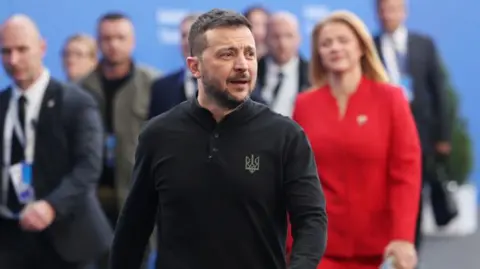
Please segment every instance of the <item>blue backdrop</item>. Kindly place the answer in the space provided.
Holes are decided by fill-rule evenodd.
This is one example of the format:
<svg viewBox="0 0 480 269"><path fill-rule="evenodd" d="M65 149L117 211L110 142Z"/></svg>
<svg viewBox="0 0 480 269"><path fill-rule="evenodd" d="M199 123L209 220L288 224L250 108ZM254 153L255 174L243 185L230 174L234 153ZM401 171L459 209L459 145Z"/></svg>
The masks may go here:
<svg viewBox="0 0 480 269"><path fill-rule="evenodd" d="M0 4L0 20L14 13L25 13L33 18L38 24L48 43L48 52L45 63L56 77L63 78L59 57L59 53L65 38L74 32L84 32L94 34L96 20L102 13L113 10L125 12L131 16L137 30L137 47L135 57L140 61L157 67L165 72L171 71L181 66L182 62L178 47L178 23L187 12L196 11L204 11L214 7L227 8L241 11L247 6L259 2L250 0L234 1L207 0L203 1L179 0L174 1L160 0L144 0L140 1L124 0L85 0L81 1L49 0L38 1L32 0L2 0ZM476 52L480 46L480 36L477 28L480 23L480 17L477 13L480 8L480 2L473 0L424 0L420 1L410 1L408 25L413 29L430 34L436 40L441 54L449 69L452 81L460 94L462 105L462 113L468 118L470 132L475 142L480 136L480 116L476 115L480 94L476 81L480 67L480 58ZM265 6L274 10L288 10L298 15L304 30L302 52L308 57L309 45L309 32L313 24L330 10L337 9L350 9L363 18L372 31L377 30L374 6L374 1L346 0L304 0L286 1L264 0ZM480 159L475 161L475 169L471 177L480 187ZM8 82L5 76L0 74L0 85L4 85ZM476 156L480 154L480 145L474 144Z"/></svg>

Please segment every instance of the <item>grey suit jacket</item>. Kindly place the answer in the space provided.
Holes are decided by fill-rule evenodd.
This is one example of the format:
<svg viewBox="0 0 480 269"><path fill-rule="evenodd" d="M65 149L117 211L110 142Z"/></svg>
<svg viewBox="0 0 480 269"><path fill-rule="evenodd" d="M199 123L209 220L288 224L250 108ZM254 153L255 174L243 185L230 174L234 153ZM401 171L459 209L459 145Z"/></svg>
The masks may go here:
<svg viewBox="0 0 480 269"><path fill-rule="evenodd" d="M42 103L38 122L36 124L36 133L35 152L33 168L33 186L38 200L46 200L55 209L56 218L50 227L44 231L57 252L64 260L72 262L86 262L98 258L108 250L112 241L113 232L101 208L96 195L96 185L101 173L102 156L103 130L96 103L92 98L77 86L63 84L51 78L46 91ZM4 122L9 101L12 93L12 88L0 93L0 126L4 126ZM0 156L3 155L3 143L0 143ZM3 141L3 132L0 132L0 141Z"/></svg>
<svg viewBox="0 0 480 269"><path fill-rule="evenodd" d="M418 129L423 151L427 153L433 152L435 143L442 141L451 141L452 123L448 116L449 106L448 108L447 93L445 75L442 69L440 58L433 41L430 37L424 35L409 31L407 45L407 72L411 76L413 83L414 98L411 103L411 107ZM378 34L374 39L377 50L382 61L384 61L381 46L380 37Z"/></svg>

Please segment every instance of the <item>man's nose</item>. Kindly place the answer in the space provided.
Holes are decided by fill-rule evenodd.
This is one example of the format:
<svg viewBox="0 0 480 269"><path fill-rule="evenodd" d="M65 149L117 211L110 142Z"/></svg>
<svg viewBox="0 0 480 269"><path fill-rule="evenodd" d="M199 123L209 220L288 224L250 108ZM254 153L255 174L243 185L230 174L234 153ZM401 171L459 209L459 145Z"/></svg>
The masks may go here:
<svg viewBox="0 0 480 269"><path fill-rule="evenodd" d="M242 55L241 55L236 59L235 64L235 69L238 70L246 70L248 67L248 63L246 58Z"/></svg>
<svg viewBox="0 0 480 269"><path fill-rule="evenodd" d="M17 64L20 58L19 56L20 56L17 52L13 51L9 53L7 57L7 61L10 65L14 65Z"/></svg>

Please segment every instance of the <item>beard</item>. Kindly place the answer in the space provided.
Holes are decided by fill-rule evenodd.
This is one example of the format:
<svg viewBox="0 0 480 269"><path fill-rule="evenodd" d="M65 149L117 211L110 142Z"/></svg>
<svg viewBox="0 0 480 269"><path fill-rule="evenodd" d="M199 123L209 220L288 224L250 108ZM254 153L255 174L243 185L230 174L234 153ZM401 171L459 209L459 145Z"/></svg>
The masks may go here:
<svg viewBox="0 0 480 269"><path fill-rule="evenodd" d="M238 107L244 103L244 102L250 98L250 93L243 99L239 99L232 95L227 89L223 89L221 83L216 79L208 74L204 74L202 77L202 82L206 96L212 100L218 106L225 109L232 110Z"/></svg>

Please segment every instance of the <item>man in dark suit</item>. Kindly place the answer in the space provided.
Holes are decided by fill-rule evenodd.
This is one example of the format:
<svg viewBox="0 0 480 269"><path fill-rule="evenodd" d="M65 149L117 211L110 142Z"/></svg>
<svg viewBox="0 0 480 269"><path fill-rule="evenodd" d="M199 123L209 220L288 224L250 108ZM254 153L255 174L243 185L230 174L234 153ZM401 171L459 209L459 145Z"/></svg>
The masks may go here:
<svg viewBox="0 0 480 269"><path fill-rule="evenodd" d="M300 30L297 18L293 14L285 12L279 12L271 15L269 19L267 30L267 42L269 54L258 61L258 71L257 88L254 93L259 94L269 107L275 111L286 116L291 116L297 94L310 86L308 75L308 62L299 55L300 37Z"/></svg>
<svg viewBox="0 0 480 269"><path fill-rule="evenodd" d="M432 39L427 36L416 33L407 29L404 25L406 17L406 8L404 0L377 0L377 9L383 32L374 38L375 44L380 57L386 67L392 82L401 86L410 101L412 111L416 121L422 146L423 158L423 182L428 182L434 173L430 164L432 159L439 155L445 156L450 153L450 146L451 126L448 117L448 111L446 97L445 79L435 45ZM416 244L418 249L420 242L421 214L420 210L417 226L417 240Z"/></svg>
<svg viewBox="0 0 480 269"><path fill-rule="evenodd" d="M4 269L79 269L108 250L112 239L112 231L96 197L95 189L101 170L101 166L103 134L97 105L91 96L76 86L63 84L50 77L48 70L43 67L42 61L45 51L45 44L32 20L23 15L17 15L8 19L0 28L0 42L3 66L13 81L13 85L0 93L0 125L3 129L0 133L0 155L2 159L0 170L0 267Z"/></svg>
<svg viewBox="0 0 480 269"><path fill-rule="evenodd" d="M149 113L149 118L153 117L167 111L171 108L180 103L195 96L196 94L196 80L185 67L179 70L162 78L157 79L152 85L151 97ZM180 38L182 55L184 59L190 55L190 50L188 44L188 35L191 26L198 16L197 14L190 14L185 17L180 24L180 29L179 29L181 36Z"/></svg>

